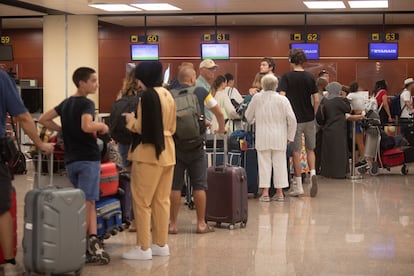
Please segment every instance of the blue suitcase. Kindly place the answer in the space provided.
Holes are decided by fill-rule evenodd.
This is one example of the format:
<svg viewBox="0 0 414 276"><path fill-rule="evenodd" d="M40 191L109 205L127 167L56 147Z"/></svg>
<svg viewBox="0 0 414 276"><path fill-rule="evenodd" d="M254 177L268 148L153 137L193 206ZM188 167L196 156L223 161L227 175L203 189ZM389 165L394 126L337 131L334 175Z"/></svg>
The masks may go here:
<svg viewBox="0 0 414 276"><path fill-rule="evenodd" d="M123 230L122 221L122 216L121 205L119 199L112 197L105 197L96 202L97 224L97 234L98 238L103 239L108 239L112 235L116 235L118 232Z"/></svg>
<svg viewBox="0 0 414 276"><path fill-rule="evenodd" d="M248 193L253 193L256 197L258 193L258 185L259 183L257 154L256 149L249 149L242 154L243 160L243 167L245 168L247 176L247 179Z"/></svg>

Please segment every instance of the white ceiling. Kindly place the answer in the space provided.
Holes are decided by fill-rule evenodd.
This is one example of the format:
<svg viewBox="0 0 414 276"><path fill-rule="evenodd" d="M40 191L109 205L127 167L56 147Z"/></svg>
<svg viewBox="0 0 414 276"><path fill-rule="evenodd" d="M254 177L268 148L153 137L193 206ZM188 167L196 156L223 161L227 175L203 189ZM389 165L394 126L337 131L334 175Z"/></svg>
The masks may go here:
<svg viewBox="0 0 414 276"><path fill-rule="evenodd" d="M367 25L372 24L376 25L384 23L382 13L386 11L385 24L414 24L414 9L413 0L389 0L389 9L367 9L351 10L347 5L346 9L324 11L307 9L302 0L159 0L64 0L26 0L22 1L12 0L0 0L0 17L3 17L2 28L42 28L42 15L62 13L72 14L89 14L98 15L100 21L122 26L133 27L144 26L143 12L129 13L121 13L107 12L88 7L88 3L106 3L110 4L121 3L129 4L136 3L144 3L167 2L182 9L182 11L174 12L166 12L172 16L160 16L160 11L156 17L147 12L147 26L213 26L215 22L214 15L204 15L208 14L218 14L217 23L222 26L240 25L303 25L305 21L303 13L307 12L307 24L312 25ZM255 15L251 13L275 13L270 15ZM30 4L25 9L18 6L26 4ZM239 13L250 13L249 15ZM173 16L179 14L183 16Z"/></svg>

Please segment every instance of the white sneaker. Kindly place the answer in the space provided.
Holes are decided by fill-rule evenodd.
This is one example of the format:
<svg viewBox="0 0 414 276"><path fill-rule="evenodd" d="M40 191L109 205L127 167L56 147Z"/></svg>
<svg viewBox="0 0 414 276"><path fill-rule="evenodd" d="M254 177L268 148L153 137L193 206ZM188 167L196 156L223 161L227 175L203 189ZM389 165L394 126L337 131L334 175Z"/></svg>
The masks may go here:
<svg viewBox="0 0 414 276"><path fill-rule="evenodd" d="M133 260L151 260L152 258L152 252L151 248L146 249L148 250L143 251L140 246L137 246L127 252L122 254L122 258L124 259Z"/></svg>
<svg viewBox="0 0 414 276"><path fill-rule="evenodd" d="M23 267L18 263L15 264L17 265L14 265L10 263L6 263L2 265L1 265L3 273L4 276L15 276L19 275L19 276L23 275L24 271Z"/></svg>
<svg viewBox="0 0 414 276"><path fill-rule="evenodd" d="M170 255L169 248L168 244L167 244L162 247L156 244L152 244L151 247L153 257L154 256L168 256Z"/></svg>
<svg viewBox="0 0 414 276"><path fill-rule="evenodd" d="M286 194L289 196L296 197L300 195L303 195L304 194L304 190L302 189L294 189L290 191Z"/></svg>

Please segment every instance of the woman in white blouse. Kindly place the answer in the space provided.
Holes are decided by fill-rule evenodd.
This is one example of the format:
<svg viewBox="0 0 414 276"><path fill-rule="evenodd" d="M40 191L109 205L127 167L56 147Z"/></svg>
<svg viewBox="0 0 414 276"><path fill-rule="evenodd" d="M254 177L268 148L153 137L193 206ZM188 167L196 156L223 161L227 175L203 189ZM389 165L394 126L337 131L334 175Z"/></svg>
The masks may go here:
<svg viewBox="0 0 414 276"><path fill-rule="evenodd" d="M297 125L296 118L289 101L285 96L279 95L276 91L278 84L278 80L273 74L269 74L262 77L261 84L263 89L260 93L256 93L253 97L245 113L245 117L250 124L255 120L256 128L256 147L258 159L259 181L259 188L264 188L260 200L266 202L270 202L269 192L272 168L275 173L273 175L273 182L276 189L275 201L284 201L283 188L288 187L288 182L286 154L287 144L294 140Z"/></svg>
<svg viewBox="0 0 414 276"><path fill-rule="evenodd" d="M225 77L221 75L217 76L212 85L211 89L211 93L217 101L219 105L224 116L224 118L226 122L226 129L232 131L233 129L232 119L238 119L240 118L233 105L230 98L225 91L226 85L227 87L227 82Z"/></svg>

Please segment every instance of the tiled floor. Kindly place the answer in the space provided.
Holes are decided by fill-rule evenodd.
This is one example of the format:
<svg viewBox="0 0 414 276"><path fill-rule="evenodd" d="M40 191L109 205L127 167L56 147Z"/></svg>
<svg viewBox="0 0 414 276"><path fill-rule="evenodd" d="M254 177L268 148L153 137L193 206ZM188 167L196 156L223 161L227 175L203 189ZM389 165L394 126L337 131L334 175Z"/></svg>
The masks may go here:
<svg viewBox="0 0 414 276"><path fill-rule="evenodd" d="M121 254L135 245L135 233L123 232L106 240L106 248L113 260L106 266L85 266L82 275L177 275L414 275L414 227L410 217L414 215L414 174L405 176L399 174L399 168L376 177L367 176L361 180L333 180L321 178L319 193L316 198L304 197L287 199L284 203L277 202L263 203L254 198L249 199L249 220L245 229L216 229L215 233L200 235L195 233L195 210L190 210L183 204L180 213L180 226L178 235L171 235L169 241L171 257L156 257L151 261L129 261L121 259ZM33 173L23 176L18 176L14 184L18 192L19 241L22 237L23 203L25 192L30 189L33 181ZM18 261L22 260L21 244L19 242ZM410 172L414 173L413 166Z"/></svg>

